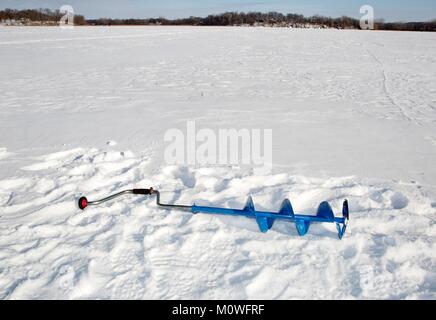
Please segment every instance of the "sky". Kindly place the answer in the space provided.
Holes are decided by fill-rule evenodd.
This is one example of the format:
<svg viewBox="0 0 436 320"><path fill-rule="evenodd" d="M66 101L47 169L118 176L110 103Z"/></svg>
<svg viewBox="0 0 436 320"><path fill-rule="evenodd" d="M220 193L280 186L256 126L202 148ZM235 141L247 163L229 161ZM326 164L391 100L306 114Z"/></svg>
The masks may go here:
<svg viewBox="0 0 436 320"><path fill-rule="evenodd" d="M308 16L317 14L334 17L345 15L357 18L361 16L359 12L360 7L366 4L373 6L376 19L383 18L387 21L427 21L436 19L436 0L352 0L256 0L0 0L0 9L9 8L19 9L30 8L43 8L58 9L63 5L68 4L72 6L76 14L81 14L88 18L148 18L155 17L176 18L194 16L203 16L230 11L260 11L264 12L271 11L276 11L284 13L296 13Z"/></svg>

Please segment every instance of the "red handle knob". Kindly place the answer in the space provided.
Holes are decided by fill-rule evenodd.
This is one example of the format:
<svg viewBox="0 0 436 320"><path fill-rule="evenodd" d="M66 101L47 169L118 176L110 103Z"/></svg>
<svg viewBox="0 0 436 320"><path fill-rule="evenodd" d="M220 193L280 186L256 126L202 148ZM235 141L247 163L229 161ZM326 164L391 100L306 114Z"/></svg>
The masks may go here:
<svg viewBox="0 0 436 320"><path fill-rule="evenodd" d="M88 203L88 201L86 197L81 197L78 202L78 205L81 210L83 210L87 207Z"/></svg>

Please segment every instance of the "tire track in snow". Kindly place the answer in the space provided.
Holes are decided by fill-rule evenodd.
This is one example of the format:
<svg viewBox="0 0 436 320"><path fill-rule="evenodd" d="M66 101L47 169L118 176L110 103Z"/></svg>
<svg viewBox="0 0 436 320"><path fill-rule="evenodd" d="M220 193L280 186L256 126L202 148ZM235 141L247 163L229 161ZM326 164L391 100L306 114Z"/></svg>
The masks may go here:
<svg viewBox="0 0 436 320"><path fill-rule="evenodd" d="M368 54L379 64L381 68L382 80L382 88L385 95L392 105L398 109L401 114L403 118L410 122L420 125L417 120L408 115L406 111L401 105L397 103L390 92L387 85L388 79L384 66L384 65L379 58L368 49L367 50Z"/></svg>

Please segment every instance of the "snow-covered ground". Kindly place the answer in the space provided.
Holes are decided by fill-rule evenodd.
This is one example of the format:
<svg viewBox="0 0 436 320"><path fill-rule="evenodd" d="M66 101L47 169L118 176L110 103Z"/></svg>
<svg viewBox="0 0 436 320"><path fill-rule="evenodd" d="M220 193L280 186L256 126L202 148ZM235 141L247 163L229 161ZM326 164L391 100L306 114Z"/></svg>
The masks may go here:
<svg viewBox="0 0 436 320"><path fill-rule="evenodd" d="M152 298L283 299L436 298L436 86L436 33L426 33L248 28L141 27L86 27L70 30L25 27L0 29L0 299L44 298ZM163 162L164 132L171 128L184 129L188 120L195 120L198 128L273 128L273 173L261 175L248 168L171 166ZM94 199L126 188L153 186L161 188L163 201L242 207L248 195L252 195L257 208L277 210L282 200L289 197L297 212L313 213L321 201L328 200L338 212L345 197L350 201L351 221L343 241L337 240L334 225L312 225L307 236L298 238L294 225L278 221L267 235L259 232L255 221L244 218L201 215L158 210L152 198L128 197L80 212L75 202L82 193Z"/></svg>

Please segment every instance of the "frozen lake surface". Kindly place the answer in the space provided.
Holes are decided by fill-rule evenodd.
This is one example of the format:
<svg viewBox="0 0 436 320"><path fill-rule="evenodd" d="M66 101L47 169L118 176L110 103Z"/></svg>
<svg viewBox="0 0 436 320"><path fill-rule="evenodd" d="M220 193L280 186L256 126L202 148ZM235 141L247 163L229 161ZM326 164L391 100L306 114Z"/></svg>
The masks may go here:
<svg viewBox="0 0 436 320"><path fill-rule="evenodd" d="M58 28L2 27L0 37L0 299L39 298L164 298L273 299L436 298L436 85L436 33L428 33L256 28L170 27L78 27L70 31ZM74 202L82 194L98 197L126 188L155 186L162 188L164 200L183 203L202 202L231 207L242 207L249 193L258 208L277 210L283 198L290 198L296 211L310 213L325 199L338 211L344 198L350 200L351 222L343 241L337 241L333 225L312 225L308 235L300 239L293 225L278 222L268 234L258 233L255 221L157 210L153 199L129 198L80 212ZM195 120L198 128L273 129L273 173L261 176L246 168L169 166L163 162L164 132L172 127L185 130L186 122Z"/></svg>

